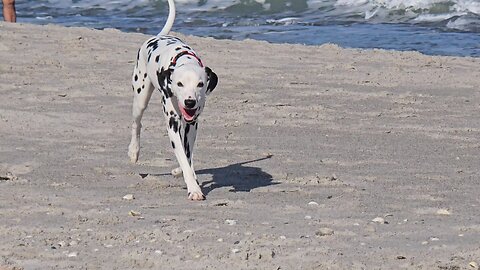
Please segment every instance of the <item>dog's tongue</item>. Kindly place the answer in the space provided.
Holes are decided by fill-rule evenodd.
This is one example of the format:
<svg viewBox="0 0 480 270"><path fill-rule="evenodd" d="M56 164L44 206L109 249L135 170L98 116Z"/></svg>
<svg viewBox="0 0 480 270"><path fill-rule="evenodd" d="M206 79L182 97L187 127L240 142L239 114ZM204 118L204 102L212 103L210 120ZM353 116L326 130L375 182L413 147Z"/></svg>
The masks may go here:
<svg viewBox="0 0 480 270"><path fill-rule="evenodd" d="M185 120L186 121L188 122L193 120L196 112L196 109L187 109L182 106L179 103L179 107L183 116Z"/></svg>

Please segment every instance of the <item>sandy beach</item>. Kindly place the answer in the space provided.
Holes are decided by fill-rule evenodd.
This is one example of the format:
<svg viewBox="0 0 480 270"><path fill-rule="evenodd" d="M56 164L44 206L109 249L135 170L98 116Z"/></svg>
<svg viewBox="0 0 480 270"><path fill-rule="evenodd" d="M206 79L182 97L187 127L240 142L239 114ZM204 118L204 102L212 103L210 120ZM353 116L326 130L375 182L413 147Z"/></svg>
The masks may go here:
<svg viewBox="0 0 480 270"><path fill-rule="evenodd" d="M180 35L219 76L219 84L208 100L202 116L195 154L195 166L207 201L195 202L187 200L184 181L170 175L170 170L177 166L167 135L161 110L160 93L155 93L143 119L142 148L138 164L130 164L127 152L130 135L132 94L130 80L138 48L149 36L110 29L102 30L0 23L0 269L380 269L477 269L480 262L480 70L480 58L436 57L413 52L343 49L335 45L311 46L276 44L250 40L240 42Z"/></svg>

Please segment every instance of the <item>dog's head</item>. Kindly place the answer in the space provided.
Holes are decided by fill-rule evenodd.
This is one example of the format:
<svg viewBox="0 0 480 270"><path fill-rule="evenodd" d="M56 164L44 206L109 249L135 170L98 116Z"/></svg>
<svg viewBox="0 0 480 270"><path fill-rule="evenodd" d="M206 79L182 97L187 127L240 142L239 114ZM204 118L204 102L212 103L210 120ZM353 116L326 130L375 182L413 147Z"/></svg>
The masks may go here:
<svg viewBox="0 0 480 270"><path fill-rule="evenodd" d="M195 64L186 64L160 72L158 80L161 88L168 98L171 95L175 96L178 102L178 106L183 118L187 122L192 122L198 117L203 110L205 104L206 96L213 91L217 84L218 78L216 74L208 67L204 68Z"/></svg>

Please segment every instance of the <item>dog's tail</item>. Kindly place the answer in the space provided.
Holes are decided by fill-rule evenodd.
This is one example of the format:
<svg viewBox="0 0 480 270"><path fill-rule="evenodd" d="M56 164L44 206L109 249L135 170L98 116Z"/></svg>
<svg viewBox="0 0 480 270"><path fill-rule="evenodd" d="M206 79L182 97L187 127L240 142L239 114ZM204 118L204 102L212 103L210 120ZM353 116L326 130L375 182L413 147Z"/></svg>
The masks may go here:
<svg viewBox="0 0 480 270"><path fill-rule="evenodd" d="M169 10L169 12L167 20L164 26L158 35L167 35L170 31L173 25L175 19L175 15L176 11L174 1L172 0L168 0Z"/></svg>

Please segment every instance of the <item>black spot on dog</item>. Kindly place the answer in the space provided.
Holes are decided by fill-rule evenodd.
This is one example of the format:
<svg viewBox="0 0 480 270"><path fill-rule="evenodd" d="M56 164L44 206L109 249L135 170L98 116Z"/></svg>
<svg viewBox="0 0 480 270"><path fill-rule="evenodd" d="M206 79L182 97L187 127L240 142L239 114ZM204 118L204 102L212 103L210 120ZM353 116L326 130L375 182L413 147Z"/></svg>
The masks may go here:
<svg viewBox="0 0 480 270"><path fill-rule="evenodd" d="M174 114L173 109L171 112L170 110L170 115L173 116Z"/></svg>
<svg viewBox="0 0 480 270"><path fill-rule="evenodd" d="M178 131L178 122L174 117L170 117L169 122L169 126L176 134Z"/></svg>
<svg viewBox="0 0 480 270"><path fill-rule="evenodd" d="M190 160L190 147L188 139L188 134L190 131L191 124L186 124L185 126L184 139L183 141L184 145L185 153L188 159L189 158Z"/></svg>
<svg viewBox="0 0 480 270"><path fill-rule="evenodd" d="M138 76L136 75L135 74L134 81L138 81Z"/></svg>
<svg viewBox="0 0 480 270"><path fill-rule="evenodd" d="M145 87L145 85L142 85L142 89L146 88Z"/></svg>
<svg viewBox="0 0 480 270"><path fill-rule="evenodd" d="M175 50L178 51L182 49L181 47L176 47Z"/></svg>
<svg viewBox="0 0 480 270"><path fill-rule="evenodd" d="M193 59L189 56L187 56L187 59Z"/></svg>
<svg viewBox="0 0 480 270"><path fill-rule="evenodd" d="M158 63L159 61L160 55L157 55L155 59L155 62Z"/></svg>
<svg viewBox="0 0 480 270"><path fill-rule="evenodd" d="M185 135L188 135L188 134L190 130L190 124L186 124L185 129ZM186 137L188 136L184 136Z"/></svg>
<svg viewBox="0 0 480 270"><path fill-rule="evenodd" d="M138 88L137 91L138 94L142 93L141 92L141 88Z"/></svg>
<svg viewBox="0 0 480 270"><path fill-rule="evenodd" d="M190 156L191 158L190 147L189 149L189 144L187 144L187 146L185 148L185 152L186 156L189 160L189 163L191 163Z"/></svg>
<svg viewBox="0 0 480 270"><path fill-rule="evenodd" d="M167 84L167 87L165 87L165 95L167 98L171 98L173 95L173 94L169 86Z"/></svg>
<svg viewBox="0 0 480 270"><path fill-rule="evenodd" d="M147 48L152 50L153 51L157 49L158 47L158 39L156 38L154 38L152 39L147 42L147 46L146 46Z"/></svg>
<svg viewBox="0 0 480 270"><path fill-rule="evenodd" d="M155 51L158 47L158 40L157 38L153 38L147 42L147 46L146 46L148 50L148 62L149 62L153 51Z"/></svg>
<svg viewBox="0 0 480 270"><path fill-rule="evenodd" d="M191 50L191 47L187 46L189 45L184 45L184 48L188 49L186 50Z"/></svg>
<svg viewBox="0 0 480 270"><path fill-rule="evenodd" d="M147 76L147 73L144 73L144 78L148 77Z"/></svg>
<svg viewBox="0 0 480 270"><path fill-rule="evenodd" d="M140 48L137 52L137 57L136 66L138 69L138 63L140 56Z"/></svg>
<svg viewBox="0 0 480 270"><path fill-rule="evenodd" d="M157 76L158 82L163 93L166 98L169 98L173 96L173 94L169 86L171 84L171 80L170 75L171 75L171 71L170 69L164 70L162 66L161 72L158 72L157 70Z"/></svg>
<svg viewBox="0 0 480 270"><path fill-rule="evenodd" d="M172 146L174 150L175 148L175 144L172 140L171 143Z"/></svg>

